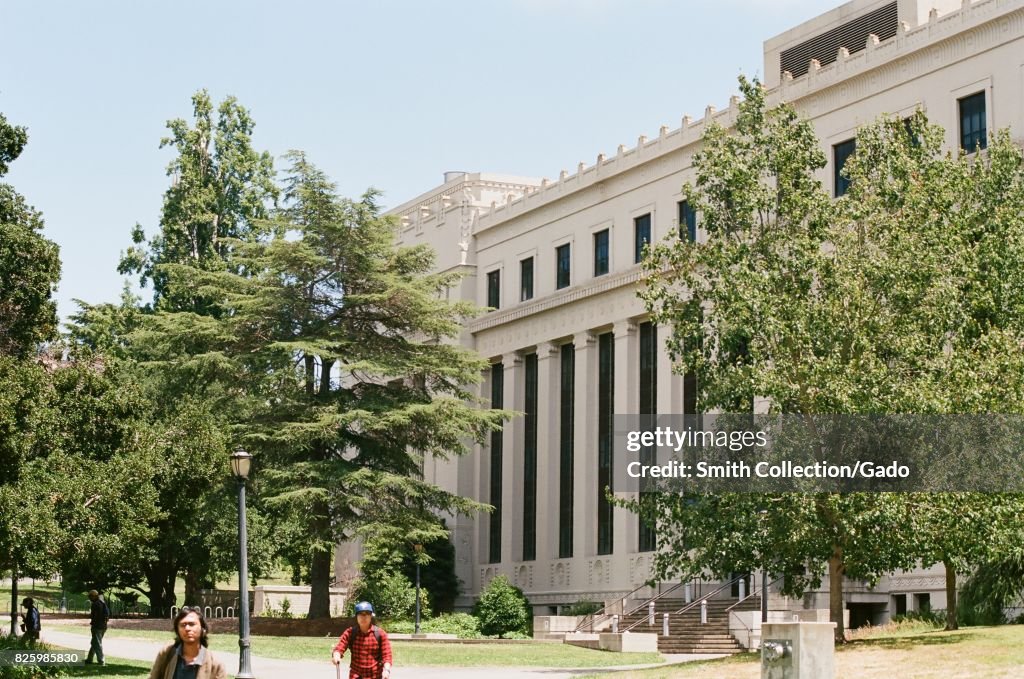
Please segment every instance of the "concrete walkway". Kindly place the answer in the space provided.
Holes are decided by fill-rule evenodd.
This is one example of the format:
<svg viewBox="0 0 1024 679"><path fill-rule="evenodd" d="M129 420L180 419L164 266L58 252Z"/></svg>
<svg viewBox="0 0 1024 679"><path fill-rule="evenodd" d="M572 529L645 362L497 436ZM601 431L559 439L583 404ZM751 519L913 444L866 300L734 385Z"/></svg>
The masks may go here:
<svg viewBox="0 0 1024 679"><path fill-rule="evenodd" d="M479 679L483 674L489 679L570 679L584 675L645 667L653 667L657 665L570 669L560 668L473 667L469 668L414 666L403 667L399 665L393 669L392 679ZM253 674L259 679L337 679L336 670L330 662L298 661L274 659L252 656ZM109 663L116 663L116 657L151 663L165 643L108 636L103 645ZM88 638L78 634L43 629L42 638L44 642L72 649L88 650ZM668 663L675 663L720 657L716 655L664 655ZM230 676L237 671L237 655L226 656L217 652ZM342 664L342 679L347 679L347 655Z"/></svg>

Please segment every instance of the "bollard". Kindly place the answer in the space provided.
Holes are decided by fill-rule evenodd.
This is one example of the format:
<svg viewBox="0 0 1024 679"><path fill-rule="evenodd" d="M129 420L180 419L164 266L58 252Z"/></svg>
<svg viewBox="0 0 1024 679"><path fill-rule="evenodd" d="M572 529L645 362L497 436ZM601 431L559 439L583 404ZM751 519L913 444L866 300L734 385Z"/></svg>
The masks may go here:
<svg viewBox="0 0 1024 679"><path fill-rule="evenodd" d="M652 600L648 605L649 626L653 626L655 623L655 604Z"/></svg>
<svg viewBox="0 0 1024 679"><path fill-rule="evenodd" d="M746 598L746 583L745 579L740 579L738 585L739 583L739 599L742 600Z"/></svg>
<svg viewBox="0 0 1024 679"><path fill-rule="evenodd" d="M669 614L664 612L662 622L662 636L669 636Z"/></svg>
<svg viewBox="0 0 1024 679"><path fill-rule="evenodd" d="M707 598L701 600L701 611L700 615L701 619L701 624L707 624Z"/></svg>
<svg viewBox="0 0 1024 679"><path fill-rule="evenodd" d="M612 634L618 634L619 617L617 614L612 616Z"/></svg>

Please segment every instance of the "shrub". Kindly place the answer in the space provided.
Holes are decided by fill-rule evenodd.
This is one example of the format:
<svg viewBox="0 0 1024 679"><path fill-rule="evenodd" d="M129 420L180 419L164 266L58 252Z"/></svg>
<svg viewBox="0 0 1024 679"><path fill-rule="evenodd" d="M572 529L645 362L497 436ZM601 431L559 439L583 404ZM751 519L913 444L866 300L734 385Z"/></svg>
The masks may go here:
<svg viewBox="0 0 1024 679"><path fill-rule="evenodd" d="M562 612L562 615L571 616L582 616L591 615L602 609L602 604L598 602L584 600L580 600L575 603L565 607Z"/></svg>
<svg viewBox="0 0 1024 679"><path fill-rule="evenodd" d="M0 672L0 677L7 679L48 679L67 676L59 666L18 665L5 667ZM39 643L31 645L25 641L23 637L12 637L0 632L0 651L15 651L32 650L37 652L52 650L49 646Z"/></svg>
<svg viewBox="0 0 1024 679"><path fill-rule="evenodd" d="M516 632L529 635L532 620L528 600L520 589L512 585L506 576L501 575L492 579L482 593L474 609L474 613L479 620L481 632L486 636L504 636Z"/></svg>
<svg viewBox="0 0 1024 679"><path fill-rule="evenodd" d="M393 570L385 569L356 580L351 585L351 595L346 607L348 614L354 614L354 605L360 601L369 601L374 607L376 616L381 619L396 620L411 618L415 613L416 597L415 586L402 574ZM420 589L421 620L430 617L430 603L429 592L424 588Z"/></svg>
<svg viewBox="0 0 1024 679"><path fill-rule="evenodd" d="M474 616L464 613L457 613L453 614L443 614L435 618L421 619L421 633L453 634L462 639L475 639L482 638L479 621ZM392 620L387 626L388 633L409 634L414 633L415 627L414 620Z"/></svg>

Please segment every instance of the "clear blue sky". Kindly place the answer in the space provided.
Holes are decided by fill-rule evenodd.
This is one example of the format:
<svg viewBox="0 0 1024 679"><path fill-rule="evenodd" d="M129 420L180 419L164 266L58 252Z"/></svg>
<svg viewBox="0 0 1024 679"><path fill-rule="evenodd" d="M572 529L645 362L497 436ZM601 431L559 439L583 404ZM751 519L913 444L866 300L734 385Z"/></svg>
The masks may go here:
<svg viewBox="0 0 1024 679"><path fill-rule="evenodd" d="M190 118L190 96L205 87L217 102L233 94L255 117L255 146L278 157L290 149L302 149L337 182L343 195L357 195L370 185L385 191L385 205L396 205L440 184L445 170L483 171L551 178L623 143L632 147L639 135L655 136L663 123L675 128L684 112L701 118L706 105L726 106L739 73L762 74L762 41L840 4L839 0L431 0L341 2L169 1L164 2L0 0L4 39L0 87L0 109L12 123L28 126L30 143L6 179L45 215L47 236L60 244L64 275L57 296L62 317L73 311L73 297L90 302L116 301L124 284L115 267L136 221L151 235L156 229L171 151L157 149L168 118Z"/></svg>

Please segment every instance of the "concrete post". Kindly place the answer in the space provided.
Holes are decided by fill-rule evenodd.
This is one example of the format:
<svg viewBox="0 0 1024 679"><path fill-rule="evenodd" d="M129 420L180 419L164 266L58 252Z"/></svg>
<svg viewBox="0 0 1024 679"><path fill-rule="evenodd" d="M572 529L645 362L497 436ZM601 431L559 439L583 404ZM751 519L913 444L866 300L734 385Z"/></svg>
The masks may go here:
<svg viewBox="0 0 1024 679"><path fill-rule="evenodd" d="M700 610L700 614L701 624L707 624L707 598L701 600Z"/></svg>
<svg viewBox="0 0 1024 679"><path fill-rule="evenodd" d="M662 620L662 636L669 636L669 614L664 612Z"/></svg>
<svg viewBox="0 0 1024 679"><path fill-rule="evenodd" d="M619 623L619 615L612 615L612 633L617 635L618 631Z"/></svg>
<svg viewBox="0 0 1024 679"><path fill-rule="evenodd" d="M739 599L741 600L746 597L746 581L744 577L739 580Z"/></svg>
<svg viewBox="0 0 1024 679"><path fill-rule="evenodd" d="M648 605L649 626L653 626L655 623L655 605L654 601L650 601Z"/></svg>

